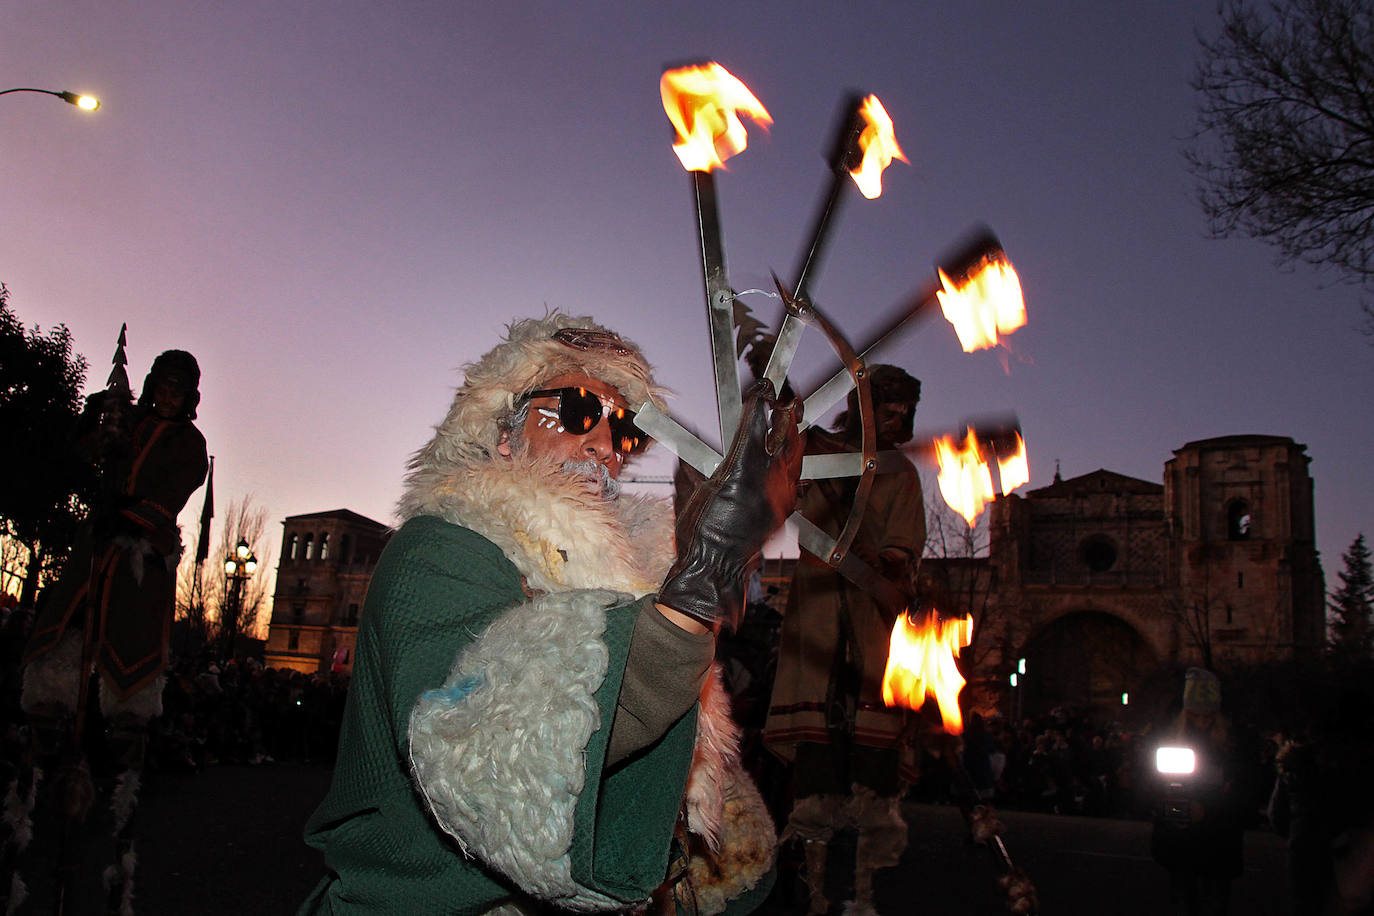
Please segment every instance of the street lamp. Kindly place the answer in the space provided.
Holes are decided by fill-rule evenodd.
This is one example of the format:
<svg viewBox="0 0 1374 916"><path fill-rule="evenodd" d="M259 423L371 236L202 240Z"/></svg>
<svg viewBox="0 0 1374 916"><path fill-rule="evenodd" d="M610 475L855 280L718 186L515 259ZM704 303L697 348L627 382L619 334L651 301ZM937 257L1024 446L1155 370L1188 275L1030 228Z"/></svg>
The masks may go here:
<svg viewBox="0 0 1374 916"><path fill-rule="evenodd" d="M0 95L18 92L33 92L51 95L59 98L85 111L96 111L100 106L101 102L96 96L75 93L68 91L60 91L32 88L14 88L0 91Z"/></svg>
<svg viewBox="0 0 1374 916"><path fill-rule="evenodd" d="M224 568L228 582L226 608L229 612L228 616L222 618L223 638L225 642L225 656L230 659L234 656L238 624L241 614L245 582L253 576L257 567L257 561L249 546L246 538L241 538L232 554L226 559Z"/></svg>

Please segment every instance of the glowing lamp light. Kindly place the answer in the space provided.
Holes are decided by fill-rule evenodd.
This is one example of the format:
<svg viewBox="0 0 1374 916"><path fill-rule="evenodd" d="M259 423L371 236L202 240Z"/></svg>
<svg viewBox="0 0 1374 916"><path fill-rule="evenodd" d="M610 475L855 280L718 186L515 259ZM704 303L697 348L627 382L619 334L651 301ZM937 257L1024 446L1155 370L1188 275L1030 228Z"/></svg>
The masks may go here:
<svg viewBox="0 0 1374 916"><path fill-rule="evenodd" d="M761 127L771 125L772 118L748 87L716 62L667 70L661 78L660 87L663 105L677 135L674 149L685 170L707 172L724 165L725 160L747 148L747 132L739 116L741 111Z"/></svg>
<svg viewBox="0 0 1374 916"><path fill-rule="evenodd" d="M258 564L257 558L253 553L246 537L240 539L233 551L228 557L224 565L226 574L233 579L238 580L248 578L255 574Z"/></svg>
<svg viewBox="0 0 1374 916"><path fill-rule="evenodd" d="M1161 746L1156 749L1156 768L1159 773L1169 775L1188 775L1194 772L1196 763L1194 751L1190 748Z"/></svg>
<svg viewBox="0 0 1374 916"><path fill-rule="evenodd" d="M92 112L100 107L101 103L98 97L85 94L80 94L68 91L59 91L26 87L1 90L0 95L19 92L31 92L52 95L85 111Z"/></svg>
<svg viewBox="0 0 1374 916"><path fill-rule="evenodd" d="M875 199L883 193L881 181L883 170L895 159L908 162L896 140L892 121L876 95L868 95L860 107L859 113L865 125L858 139L858 145L863 154L859 165L848 172L861 192L867 199Z"/></svg>
<svg viewBox="0 0 1374 916"><path fill-rule="evenodd" d="M227 558L224 567L226 575L227 601L222 611L221 623L225 657L231 658L235 656L237 646L239 619L244 607L244 586L254 575L259 564L246 538L242 537Z"/></svg>

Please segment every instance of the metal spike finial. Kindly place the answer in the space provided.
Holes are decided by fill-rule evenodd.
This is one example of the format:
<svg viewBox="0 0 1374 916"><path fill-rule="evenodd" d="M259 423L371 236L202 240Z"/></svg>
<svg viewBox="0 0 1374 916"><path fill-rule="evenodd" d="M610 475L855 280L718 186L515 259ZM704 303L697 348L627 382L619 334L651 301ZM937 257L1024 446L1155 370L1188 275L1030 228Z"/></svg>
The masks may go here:
<svg viewBox="0 0 1374 916"><path fill-rule="evenodd" d="M127 345L127 324L123 322L117 341L116 349L112 358L113 367L107 380L106 391L132 397L131 385L125 367L128 361L125 349Z"/></svg>

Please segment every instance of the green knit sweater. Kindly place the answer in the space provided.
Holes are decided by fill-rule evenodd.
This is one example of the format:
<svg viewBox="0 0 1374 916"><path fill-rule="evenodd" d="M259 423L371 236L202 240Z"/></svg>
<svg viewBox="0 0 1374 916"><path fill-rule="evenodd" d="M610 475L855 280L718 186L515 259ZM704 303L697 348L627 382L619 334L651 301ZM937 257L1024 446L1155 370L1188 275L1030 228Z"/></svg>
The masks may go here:
<svg viewBox="0 0 1374 916"><path fill-rule="evenodd" d="M512 881L481 864L493 850L481 848L482 839L459 834L472 859L436 823L412 776L409 719L422 695L455 704L465 703L464 688L451 680L456 658L494 622L531 601L521 590L519 573L496 546L472 531L424 515L408 521L387 545L374 575L359 628L353 679L341 733L339 758L330 791L306 827L307 842L324 851L329 874L303 906L300 913L480 914L508 898L529 899ZM692 756L696 713L685 716L658 742L609 771L603 764L631 636L647 598L606 607L602 640L608 660L604 676L592 697L600 720L578 760L582 773L549 775L546 785L520 785L521 794L535 800L571 786L576 796L570 849L571 876L581 890L629 903L645 899L665 876L673 829ZM510 723L523 742L538 734L540 703ZM548 684L548 695L562 698L564 687ZM510 752L517 756L521 745L513 739ZM500 759L500 749L481 752ZM509 659L518 671L521 658ZM488 816L499 822L499 809Z"/></svg>

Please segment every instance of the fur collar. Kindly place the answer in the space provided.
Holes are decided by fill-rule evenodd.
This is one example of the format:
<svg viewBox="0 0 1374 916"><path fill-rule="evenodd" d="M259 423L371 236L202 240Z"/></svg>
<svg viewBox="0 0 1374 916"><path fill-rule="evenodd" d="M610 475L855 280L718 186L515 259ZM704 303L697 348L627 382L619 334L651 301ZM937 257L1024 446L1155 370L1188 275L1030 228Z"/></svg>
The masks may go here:
<svg viewBox="0 0 1374 916"><path fill-rule="evenodd" d="M609 501L588 490L585 484L561 472L554 462L520 453L510 459L500 458L465 465L445 471L434 470L413 476L404 506L408 516L430 514L477 532L497 545L523 575L529 588L544 592L559 592L573 589L610 588L640 597L656 590L673 559L672 510L667 500L626 494Z"/></svg>

